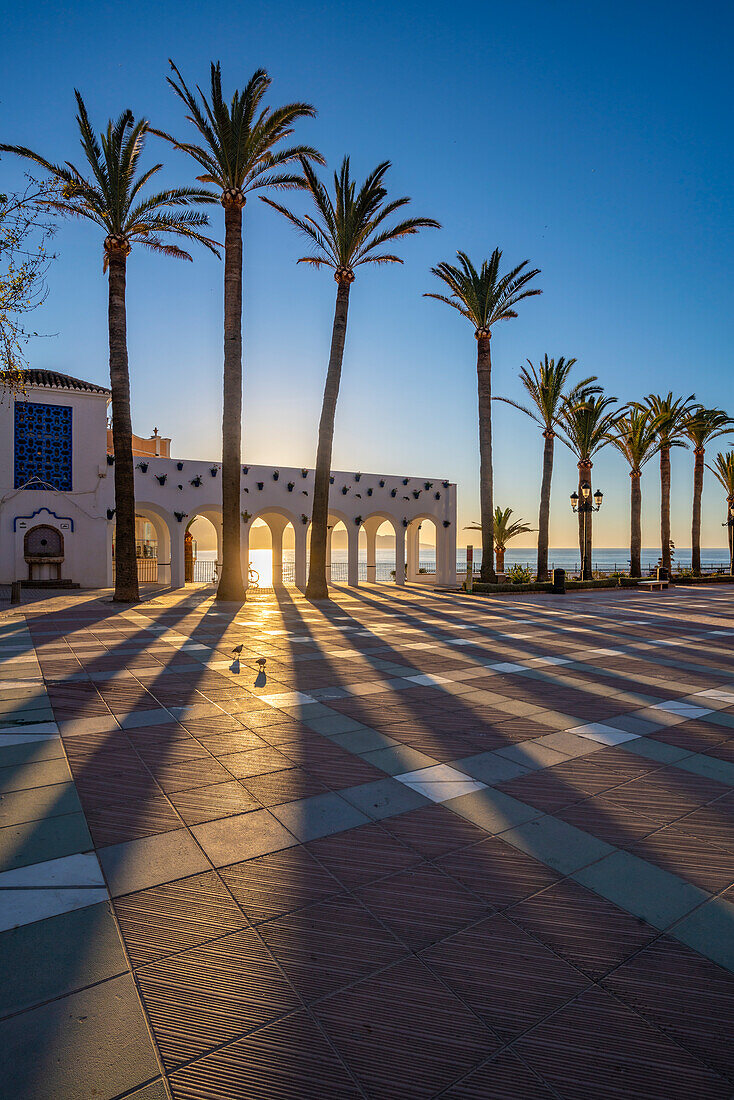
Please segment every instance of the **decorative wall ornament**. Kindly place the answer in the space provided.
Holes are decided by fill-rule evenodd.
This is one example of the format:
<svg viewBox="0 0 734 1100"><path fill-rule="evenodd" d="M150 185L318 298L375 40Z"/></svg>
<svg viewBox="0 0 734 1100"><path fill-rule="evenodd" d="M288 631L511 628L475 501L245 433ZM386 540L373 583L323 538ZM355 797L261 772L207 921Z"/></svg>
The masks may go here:
<svg viewBox="0 0 734 1100"><path fill-rule="evenodd" d="M157 480L161 486L165 485L167 478L167 474L155 474Z"/></svg>
<svg viewBox="0 0 734 1100"><path fill-rule="evenodd" d="M435 495L434 493L434 498L435 500L439 500L441 499L441 495L439 491L436 491Z"/></svg>
<svg viewBox="0 0 734 1100"><path fill-rule="evenodd" d="M196 475L189 483L194 487L200 487L202 483L201 475Z"/></svg>
<svg viewBox="0 0 734 1100"><path fill-rule="evenodd" d="M406 485L406 487L409 483L410 478L404 478L403 481L403 485Z"/></svg>
<svg viewBox="0 0 734 1100"><path fill-rule="evenodd" d="M424 482L424 487L426 491L430 490L433 486L433 482Z"/></svg>
<svg viewBox="0 0 734 1100"><path fill-rule="evenodd" d="M421 492L421 490L413 490L412 493L414 499L418 500L420 496Z"/></svg>
<svg viewBox="0 0 734 1100"><path fill-rule="evenodd" d="M301 469L301 474L304 479L308 477L308 473L309 473L308 469L304 468Z"/></svg>
<svg viewBox="0 0 734 1100"><path fill-rule="evenodd" d="M262 491L264 488L264 482L258 482L256 483L258 491Z"/></svg>
<svg viewBox="0 0 734 1100"><path fill-rule="evenodd" d="M184 518L188 518L188 513L186 513L175 511L174 516L180 524Z"/></svg>
<svg viewBox="0 0 734 1100"><path fill-rule="evenodd" d="M60 491L72 492L72 407L21 401L16 401L14 409L14 444L15 488L44 489L50 484ZM34 477L45 483L28 484Z"/></svg>
<svg viewBox="0 0 734 1100"><path fill-rule="evenodd" d="M243 522L246 524L249 523L250 519L252 518L251 514L247 511L243 511L241 514Z"/></svg>
<svg viewBox="0 0 734 1100"><path fill-rule="evenodd" d="M293 492L294 486L295 488L295 483L291 482L287 483L287 488L289 492Z"/></svg>
<svg viewBox="0 0 734 1100"><path fill-rule="evenodd" d="M394 487L390 492L390 496L394 498L395 496L396 498L397 491L396 487L395 489Z"/></svg>
<svg viewBox="0 0 734 1100"><path fill-rule="evenodd" d="M13 522L13 531L27 528L27 524L42 512L49 516L53 516L59 523L60 528L67 529L74 531L74 520L70 517L60 516L53 510L44 507L35 510L30 516L16 516Z"/></svg>
<svg viewBox="0 0 734 1100"><path fill-rule="evenodd" d="M408 522L407 518L404 517L402 521L402 524L404 528L407 528L408 526Z"/></svg>
<svg viewBox="0 0 734 1100"><path fill-rule="evenodd" d="M301 521L304 525L308 524L309 520L307 515L305 514L301 514Z"/></svg>
<svg viewBox="0 0 734 1100"><path fill-rule="evenodd" d="M362 522L362 517L363 516L359 515L354 518L354 521L355 525L360 526Z"/></svg>
<svg viewBox="0 0 734 1100"><path fill-rule="evenodd" d="M444 528L448 528L451 524L452 523L448 520L444 520L443 522L443 526Z"/></svg>
<svg viewBox="0 0 734 1100"><path fill-rule="evenodd" d="M346 486L342 486L341 491L343 495L346 495L349 491L350 487Z"/></svg>
<svg viewBox="0 0 734 1100"><path fill-rule="evenodd" d="M106 511L107 518L108 520L112 520L115 514L116 509L112 509L108 508Z"/></svg>
<svg viewBox="0 0 734 1100"><path fill-rule="evenodd" d="M216 477L218 472L218 468L215 466L210 468L210 473L212 477Z"/></svg>
<svg viewBox="0 0 734 1100"><path fill-rule="evenodd" d="M107 464L107 465L112 466L114 465L115 459L114 454L107 454L106 458Z"/></svg>
<svg viewBox="0 0 734 1100"><path fill-rule="evenodd" d="M141 470L142 473L146 473L150 464L146 461L142 461L137 464L136 468Z"/></svg>
<svg viewBox="0 0 734 1100"><path fill-rule="evenodd" d="M249 472L249 466L244 466L243 465L242 470L243 475L247 476Z"/></svg>
<svg viewBox="0 0 734 1100"><path fill-rule="evenodd" d="M274 481L278 481L279 477L279 471L275 470L277 471L274 471L272 476Z"/></svg>
<svg viewBox="0 0 734 1100"><path fill-rule="evenodd" d="M373 494L373 488L371 487L370 486L367 490L367 496L372 496Z"/></svg>
<svg viewBox="0 0 734 1100"><path fill-rule="evenodd" d="M354 477L355 481L359 482L361 478L361 472L354 473Z"/></svg>
<svg viewBox="0 0 734 1100"><path fill-rule="evenodd" d="M444 488L448 488L450 484L451 483L447 480L443 480L442 484Z"/></svg>
<svg viewBox="0 0 734 1100"><path fill-rule="evenodd" d="M379 482L379 486L382 488L384 488L386 483L384 479L381 479Z"/></svg>

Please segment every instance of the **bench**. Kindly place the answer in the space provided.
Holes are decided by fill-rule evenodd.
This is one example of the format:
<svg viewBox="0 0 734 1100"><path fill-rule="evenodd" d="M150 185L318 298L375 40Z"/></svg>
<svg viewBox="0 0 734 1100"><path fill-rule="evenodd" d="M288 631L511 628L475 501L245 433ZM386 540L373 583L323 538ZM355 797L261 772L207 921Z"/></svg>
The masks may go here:
<svg viewBox="0 0 734 1100"><path fill-rule="evenodd" d="M648 580L638 580L637 587L645 587L652 591L656 588L660 590L667 589L669 585L669 581L666 579L657 579L653 578Z"/></svg>

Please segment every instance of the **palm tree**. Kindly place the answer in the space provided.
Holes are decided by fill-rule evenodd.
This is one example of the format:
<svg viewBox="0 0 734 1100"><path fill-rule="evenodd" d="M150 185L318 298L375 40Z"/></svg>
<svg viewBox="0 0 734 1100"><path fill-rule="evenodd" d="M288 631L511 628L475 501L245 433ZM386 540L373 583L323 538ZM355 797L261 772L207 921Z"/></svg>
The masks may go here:
<svg viewBox="0 0 734 1100"><path fill-rule="evenodd" d="M216 187L224 210L225 232L224 295L224 348L222 442L222 564L216 599L242 602L245 598L240 555L241 536L242 350L242 215L248 192L264 189L283 189L303 186L300 177L280 171L283 167L303 157L324 163L315 149L302 145L280 148L281 143L292 134L295 121L316 114L312 105L298 102L272 109L261 104L271 82L265 70L256 70L243 91L236 90L228 104L223 97L220 64L211 63L209 100L199 86L191 93L175 64L170 62L174 75L167 80L187 109L187 118L194 126L203 144L182 143L161 131L154 131L190 156L204 171L196 180Z"/></svg>
<svg viewBox="0 0 734 1100"><path fill-rule="evenodd" d="M564 401L557 423L559 439L576 455L579 474L579 497L591 499L593 457L607 444L618 413L609 409L616 402L617 398L596 393L578 398L571 395ZM592 579L584 573L590 573L592 556L592 513L579 511L579 542L582 565L582 579ZM588 486L588 492L583 491Z"/></svg>
<svg viewBox="0 0 734 1100"><path fill-rule="evenodd" d="M511 540L521 534L529 533L534 530L523 520L511 521L512 509L508 508L504 510L497 506L494 513L494 544L496 555L496 566L498 574L504 572L504 558L507 545ZM481 523L466 526L465 530L482 531Z"/></svg>
<svg viewBox="0 0 734 1100"><path fill-rule="evenodd" d="M692 572L698 575L701 571L701 552L700 543L701 521L701 505L703 486L706 445L712 440L730 432L734 422L722 409L698 407L683 422L682 431L694 448L694 469L691 546L692 550Z"/></svg>
<svg viewBox="0 0 734 1100"><path fill-rule="evenodd" d="M285 216L308 240L315 252L297 261L332 268L337 286L337 291L330 354L319 427L313 501L309 572L306 593L308 599L327 599L326 561L329 484L336 407L339 390L346 333L350 288L355 278L354 268L366 264L403 263L399 256L381 251L384 246L427 227L441 228L436 220L425 218L412 218L385 226L386 219L411 201L406 196L386 202L387 192L382 182L391 162L382 162L367 177L359 190L350 175L350 159L345 156L339 172L334 172L334 201L305 158L301 158L304 187L308 190L314 206L314 215L299 217L271 199L261 196L264 201Z"/></svg>
<svg viewBox="0 0 734 1100"><path fill-rule="evenodd" d="M493 535L493 492L490 341L494 324L499 321L518 317L514 307L523 299L542 293L539 288L525 289L528 283L540 273L538 269L523 271L529 261L525 261L504 275L498 274L502 252L496 248L489 259L485 260L478 271L464 252L457 252L459 267L445 262L430 270L450 288L450 296L432 293L425 294L453 307L474 326L477 350L480 468L480 501L482 536L481 580L485 582L495 582Z"/></svg>
<svg viewBox="0 0 734 1100"><path fill-rule="evenodd" d="M159 163L138 175L138 164L150 127L146 120L135 121L131 110L125 110L114 123L111 119L99 138L94 134L81 93L75 90L80 141L92 176L88 178L69 161L60 166L21 146L0 145L1 151L12 152L42 166L61 187L60 195L46 200L45 205L60 213L88 219L105 231L103 271L108 274L109 296L108 318L110 375L112 396L116 534L114 600L128 602L139 599L135 536L135 512L129 372L126 327L126 262L135 241L156 252L191 261L189 253L164 239L168 234L198 241L218 255L214 242L198 231L209 224L205 213L177 208L210 201L208 193L200 189L176 188L143 196L145 186L162 167Z"/></svg>
<svg viewBox="0 0 734 1100"><path fill-rule="evenodd" d="M724 453L718 453L713 466L706 464L708 469L713 473L723 488L727 496L727 522L723 525L728 527L728 543L730 559L730 575L734 576L734 451Z"/></svg>
<svg viewBox="0 0 734 1100"><path fill-rule="evenodd" d="M534 420L543 430L544 444L543 467L540 500L537 557L537 580L548 581L549 520L556 422L565 399L579 400L584 396L600 390L592 385L597 377L591 376L580 381L567 393L565 389L571 369L576 362L575 358L566 360L562 355L557 361L546 354L536 368L528 359L528 368L521 367L520 378L532 404L526 405L508 398L500 397L496 399L513 406Z"/></svg>
<svg viewBox="0 0 734 1100"><path fill-rule="evenodd" d="M626 458L630 467L631 491L630 514L631 518L630 535L630 577L637 578L641 577L641 508L642 504L641 485L642 467L659 451L659 442L652 412L648 409L642 409L636 406L629 406L617 419L609 436L609 442Z"/></svg>
<svg viewBox="0 0 734 1100"><path fill-rule="evenodd" d="M671 447L686 447L681 438L683 424L695 407L695 393L685 398L674 398L671 391L666 396L649 394L644 404L652 411L659 442L661 490L661 563L670 575L671 567L670 494L671 486L671 477L670 454Z"/></svg>

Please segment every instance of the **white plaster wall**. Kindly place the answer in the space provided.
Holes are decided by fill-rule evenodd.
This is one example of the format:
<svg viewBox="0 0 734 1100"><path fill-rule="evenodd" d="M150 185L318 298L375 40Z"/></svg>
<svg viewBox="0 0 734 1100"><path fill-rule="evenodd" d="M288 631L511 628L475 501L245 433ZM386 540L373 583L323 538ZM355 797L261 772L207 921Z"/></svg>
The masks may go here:
<svg viewBox="0 0 734 1100"><path fill-rule="evenodd" d="M106 465L106 419L107 397L103 394L94 394L43 387L28 386L26 396L30 402L72 407L72 491L67 493L48 490L15 490L14 485L14 403L25 398L5 392L0 400L0 584L27 578L28 570L23 554L24 529L13 530L15 520L30 516L39 509L47 510L28 520L26 530L39 523L47 523L60 529L64 537L65 560L62 566L62 578L73 580L87 587L104 587L108 582L106 509L113 506L112 469Z"/></svg>
<svg viewBox="0 0 734 1100"><path fill-rule="evenodd" d="M34 402L73 406L73 491L68 493L45 490L15 491L13 446L14 428L13 396L8 394L0 401L0 584L28 577L23 555L23 530L13 532L13 521L43 508L57 515L39 514L27 527L43 521L61 529L66 543L62 576L90 588L112 585L111 523L106 510L114 508L114 468L106 462L106 396L44 387L28 387L27 399ZM456 509L456 486L440 478L336 471L330 493L330 515L345 522L354 563L349 580L356 582L356 559L359 529L366 521L368 529L387 518L396 531L396 558L404 560L407 526L417 517L432 517L437 528L437 556L444 564L436 579L441 583L455 583ZM160 564L171 567L160 570L160 579L175 586L183 584L183 537L187 525L196 515L205 515L217 526L221 517L221 463L152 457L135 459L136 510L154 521L158 538ZM281 517L276 527L292 522L298 546L302 555L312 508L314 471L299 468L243 465L241 511L250 515L242 525L244 567L251 524L259 516Z"/></svg>

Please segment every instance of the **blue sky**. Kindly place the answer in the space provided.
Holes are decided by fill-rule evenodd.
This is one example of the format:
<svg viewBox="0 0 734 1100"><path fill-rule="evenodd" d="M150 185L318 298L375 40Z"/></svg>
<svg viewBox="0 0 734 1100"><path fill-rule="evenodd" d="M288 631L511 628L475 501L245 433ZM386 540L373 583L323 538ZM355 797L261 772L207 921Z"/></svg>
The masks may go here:
<svg viewBox="0 0 734 1100"><path fill-rule="evenodd" d="M359 175L390 158L390 193L411 195L415 213L436 217L444 227L404 243L405 266L361 272L354 286L333 460L336 467L446 477L459 482L461 525L478 517L475 343L469 323L422 293L435 288L429 267L465 249L478 262L499 244L509 266L527 258L541 271L542 296L521 304L519 319L498 325L493 340L495 393L518 397L518 366L543 354L572 356L623 401L670 388L734 410L732 300L732 10L729 4L533 2L341 4L288 0L242 6L210 2L23 4L4 28L4 65L0 80L0 140L30 145L52 159L79 161L72 88L79 86L98 127L125 107L180 135L188 130L179 103L165 83L170 55L190 82L207 80L209 60L221 59L226 89L242 85L256 67L266 67L273 79L272 102L307 99L320 113L299 127L298 138L319 147L333 168L347 151ZM251 463L312 464L336 287L328 274L294 264L302 245L286 223L257 200L245 209L245 454ZM174 453L203 458L218 455L221 406L221 264L202 250L190 265L136 251L128 268L128 326L135 431L172 435ZM58 233L48 301L33 322L54 337L34 342L32 364L100 381L107 377L106 284L101 271L101 237L93 227L64 222ZM496 500L536 523L541 453L539 432L520 413L499 404L495 417ZM606 502L595 526L598 545L627 544L629 477L622 459L608 449L594 466ZM567 497L577 476L572 458L558 447L550 541L571 546L575 532ZM679 452L673 462L673 537L680 547L690 544L691 454ZM704 499L703 545L724 545L722 494L710 476ZM146 163L164 159L166 182L189 183L195 172L186 158L151 138ZM644 477L643 543L655 546L659 531L656 465ZM8 155L0 163L0 188L20 185L22 164ZM212 208L215 235L222 234L221 213Z"/></svg>

